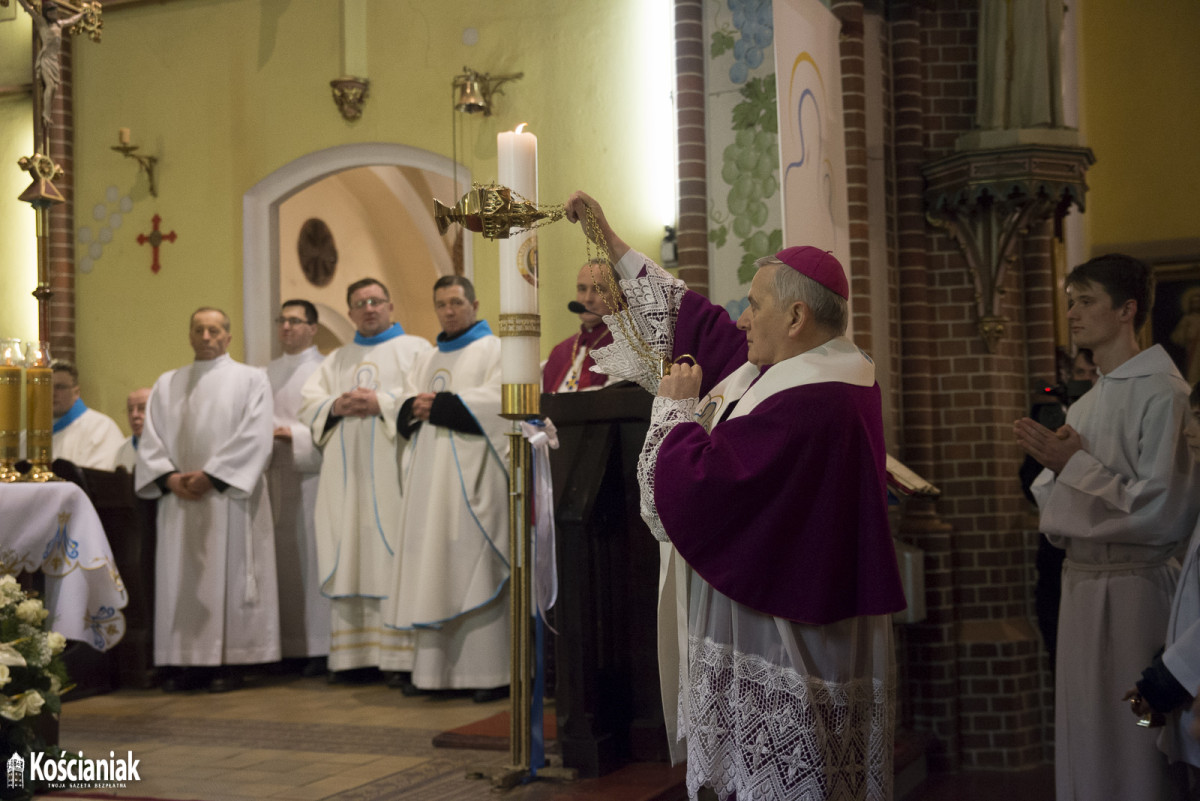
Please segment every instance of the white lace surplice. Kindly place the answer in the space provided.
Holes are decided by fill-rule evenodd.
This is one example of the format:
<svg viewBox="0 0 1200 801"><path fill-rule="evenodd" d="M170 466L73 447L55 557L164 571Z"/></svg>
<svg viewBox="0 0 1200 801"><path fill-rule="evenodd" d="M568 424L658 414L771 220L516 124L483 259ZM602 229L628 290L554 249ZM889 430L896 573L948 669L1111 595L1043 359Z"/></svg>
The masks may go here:
<svg viewBox="0 0 1200 801"><path fill-rule="evenodd" d="M807 625L761 614L724 596L686 566L671 546L664 547L665 594L677 586L681 599L663 597L660 602L660 661L679 660L678 698L671 698L671 677L662 677L668 728L678 714L677 737L686 743L688 793L694 799L702 785L712 786L721 800L735 793L739 799L890 799L892 795L892 738L895 692L892 664L892 634L890 616L856 617L821 626ZM671 353L675 318L686 287L647 260L647 275L620 282L634 310L639 332L659 353ZM654 506L654 468L662 441L677 424L693 421L706 401L655 398L651 423L638 466L642 516L658 540L670 542ZM593 356L606 373L635 381L654 393L658 380L614 322L608 322L616 342ZM686 637L661 630L686 608ZM623 276L640 271L644 257L636 254L617 265ZM677 644L687 656L671 653Z"/></svg>

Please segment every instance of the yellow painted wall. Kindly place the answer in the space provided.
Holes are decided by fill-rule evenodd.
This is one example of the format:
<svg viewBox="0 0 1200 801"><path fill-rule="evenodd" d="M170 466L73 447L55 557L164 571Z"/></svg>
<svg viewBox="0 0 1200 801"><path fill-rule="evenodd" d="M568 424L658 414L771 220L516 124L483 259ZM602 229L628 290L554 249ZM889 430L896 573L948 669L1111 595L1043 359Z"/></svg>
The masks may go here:
<svg viewBox="0 0 1200 801"><path fill-rule="evenodd" d="M224 306L235 321L234 355L242 353L241 198L247 189L279 167L314 150L354 142L394 142L451 155L450 79L466 65L494 73L524 71L524 79L506 86L494 118L460 116L460 159L481 182L495 178L495 134L525 121L539 137L542 202L561 201L573 188L586 188L606 203L617 227L636 248L655 254L661 230L645 186L649 154L636 123L647 91L639 54L670 41L647 41L645 0L366 0L366 63L372 91L362 121L344 122L330 100L328 81L341 73L341 2L330 0L170 0L105 12L104 42L75 41L76 198L78 222L98 229L90 214L112 187L135 202L91 273L77 275L79 356L87 402L123 421L124 393L191 358L184 333L188 313L200 303ZM1081 127L1095 154L1085 224L1091 251L1110 244L1184 242L1200 239L1192 189L1200 180L1200 151L1193 145L1200 126L1200 53L1189 38L1200 26L1200 6L1193 0L1162 0L1150 6L1113 0L1089 0L1079 6ZM0 98L0 335L35 336L33 214L14 198L29 181L13 162L31 149L29 98ZM586 249L577 228L560 222L541 232L543 351L572 331L576 319L563 309ZM30 26L22 11L0 24L0 83L28 82ZM134 164L111 151L118 127L129 127L143 151L159 156L159 198L152 198ZM474 265L484 315L496 316L496 245L477 239ZM180 239L163 247L163 272L151 275L149 251L133 241L157 212ZM467 27L478 30L478 44L463 43Z"/></svg>
<svg viewBox="0 0 1200 801"><path fill-rule="evenodd" d="M1153 3L1131 3L1126 0L1086 0L1079 9L1081 128L1097 159L1087 176L1089 190L1084 218L1090 252L1096 255L1117 246L1139 245L1156 252L1194 248L1200 243L1200 217L1196 210L1196 188L1200 183L1200 148L1196 147L1200 123L1200 51L1194 40L1200 29L1200 4L1192 0L1157 0Z"/></svg>
<svg viewBox="0 0 1200 801"><path fill-rule="evenodd" d="M542 202L561 202L575 188L584 188L607 204L614 224L634 247L656 254L662 228L643 184L650 167L635 123L647 88L638 57L645 0L562 2L555 0L367 0L367 61L371 92L362 120L345 122L330 98L329 81L341 74L341 4L332 0L175 0L106 11L102 44L75 41L76 222L98 228L90 214L112 186L135 203L90 273L77 274L77 333L84 399L124 424L124 394L191 359L185 332L189 313L200 304L226 308L234 324L233 356L242 355L242 194L254 184L293 159L333 145L377 141L398 143L451 155L451 80L465 65L491 73L525 72L524 79L505 86L493 117L460 115L460 159L481 182L496 178L495 134L525 121L539 138L539 182ZM544 229L540 237L544 352L574 329L578 319L564 310L586 247L578 227L562 222ZM498 295L496 244L476 240L475 273L484 315L496 320ZM119 127L128 127L143 152L158 156L158 198L151 198L134 162L112 152ZM156 212L179 239L162 247L162 272L151 274L149 250L134 241ZM478 30L477 45L463 44L464 28ZM6 260L12 250L6 236L0 250Z"/></svg>

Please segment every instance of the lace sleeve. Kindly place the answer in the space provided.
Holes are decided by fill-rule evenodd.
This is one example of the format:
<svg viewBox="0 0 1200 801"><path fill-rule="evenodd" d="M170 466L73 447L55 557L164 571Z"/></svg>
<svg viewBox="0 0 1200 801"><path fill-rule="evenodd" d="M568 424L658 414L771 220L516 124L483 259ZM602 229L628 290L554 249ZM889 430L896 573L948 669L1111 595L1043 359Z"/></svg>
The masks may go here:
<svg viewBox="0 0 1200 801"><path fill-rule="evenodd" d="M640 514L657 540L664 542L670 541L654 506L654 473L659 450L664 439L677 424L693 421L698 399L676 400L657 396L653 403L649 429L638 461L637 474L640 491Z"/></svg>
<svg viewBox="0 0 1200 801"><path fill-rule="evenodd" d="M686 285L649 260L645 260L646 275L620 281L620 286L628 303L629 309L603 318L613 336L614 343L591 352L597 371L620 379L633 380L652 394L657 394L659 378L656 365L643 355L646 350L669 357L673 350L675 325L681 301L687 290Z"/></svg>

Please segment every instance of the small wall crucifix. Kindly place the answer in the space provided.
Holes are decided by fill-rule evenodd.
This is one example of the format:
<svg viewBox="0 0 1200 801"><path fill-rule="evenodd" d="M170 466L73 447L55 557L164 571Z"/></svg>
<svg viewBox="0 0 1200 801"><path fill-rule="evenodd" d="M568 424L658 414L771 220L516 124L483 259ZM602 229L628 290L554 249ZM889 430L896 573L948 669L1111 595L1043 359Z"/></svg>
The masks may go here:
<svg viewBox="0 0 1200 801"><path fill-rule="evenodd" d="M152 231L148 234L138 234L137 239L138 245L151 244L153 256L151 269L153 273L157 274L161 268L159 256L159 248L164 240L174 243L178 235L173 230L167 234L162 233L160 229L161 217L156 213L152 218Z"/></svg>

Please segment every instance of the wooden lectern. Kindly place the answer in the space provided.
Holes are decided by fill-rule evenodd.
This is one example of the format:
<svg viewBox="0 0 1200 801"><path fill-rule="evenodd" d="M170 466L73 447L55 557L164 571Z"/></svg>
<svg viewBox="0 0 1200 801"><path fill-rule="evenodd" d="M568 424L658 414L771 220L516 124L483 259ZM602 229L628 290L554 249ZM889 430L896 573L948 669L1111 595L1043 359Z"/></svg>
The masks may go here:
<svg viewBox="0 0 1200 801"><path fill-rule="evenodd" d="M128 603L125 609L126 631L121 641L111 650L116 663L117 682L120 687L144 689L154 686L153 633L157 501L138 498L134 492L132 474L121 468L114 472L83 468L82 472L86 480L85 488L103 524L117 567L126 586Z"/></svg>
<svg viewBox="0 0 1200 801"><path fill-rule="evenodd" d="M559 741L564 767L577 769L582 777L597 777L632 761L669 761L658 679L656 626L659 547L640 517L636 465L648 425L653 397L636 385L625 384L594 391L542 395L540 411L556 425L560 447L551 451L560 593L554 610L556 679L555 697Z"/></svg>

